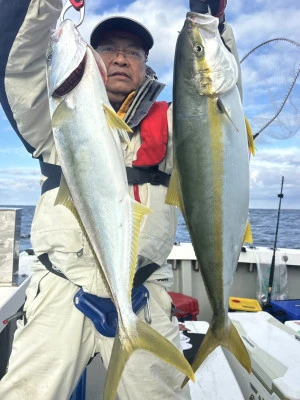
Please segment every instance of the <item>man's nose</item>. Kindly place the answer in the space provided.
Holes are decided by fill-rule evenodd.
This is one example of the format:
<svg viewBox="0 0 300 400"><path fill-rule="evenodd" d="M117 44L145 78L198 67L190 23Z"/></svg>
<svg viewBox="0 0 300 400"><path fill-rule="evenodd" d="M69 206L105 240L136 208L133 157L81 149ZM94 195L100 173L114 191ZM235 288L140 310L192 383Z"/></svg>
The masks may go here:
<svg viewBox="0 0 300 400"><path fill-rule="evenodd" d="M123 51L121 50L119 50L115 56L114 58L114 62L120 64L127 64L127 60Z"/></svg>

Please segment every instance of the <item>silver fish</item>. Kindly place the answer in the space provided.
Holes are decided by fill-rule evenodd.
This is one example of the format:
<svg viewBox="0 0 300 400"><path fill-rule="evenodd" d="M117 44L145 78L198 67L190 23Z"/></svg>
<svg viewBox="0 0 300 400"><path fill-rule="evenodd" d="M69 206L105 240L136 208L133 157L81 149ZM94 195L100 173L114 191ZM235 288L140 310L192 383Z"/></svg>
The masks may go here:
<svg viewBox="0 0 300 400"><path fill-rule="evenodd" d="M104 395L104 400L111 400L115 398L121 374L130 355L137 349L147 350L169 363L194 380L193 371L180 351L150 326L137 318L131 308L131 293L136 265L139 229L142 218L150 210L132 199L129 194L125 166L121 148L119 135L128 142L128 137L125 131L130 129L114 112L108 100L104 82L106 74L101 58L91 47L84 42L71 20L64 20L51 37L47 58L48 62L48 88L50 109L54 139L65 182L62 180L56 203L65 205L73 211L87 236L94 253L99 263L99 269L105 280L118 313L118 328L107 373Z"/></svg>
<svg viewBox="0 0 300 400"><path fill-rule="evenodd" d="M225 47L221 40L218 30L218 20L212 16L188 13L184 26L178 37L175 56L174 75L173 119L174 139L175 167L171 180L167 198L167 203L178 205L183 213L191 238L213 312L210 327L192 365L195 372L208 355L219 345L229 349L247 370L251 372L251 362L247 351L237 331L228 316L228 300L247 224L249 196L249 170L246 126L240 98L236 84L238 71L235 59Z"/></svg>

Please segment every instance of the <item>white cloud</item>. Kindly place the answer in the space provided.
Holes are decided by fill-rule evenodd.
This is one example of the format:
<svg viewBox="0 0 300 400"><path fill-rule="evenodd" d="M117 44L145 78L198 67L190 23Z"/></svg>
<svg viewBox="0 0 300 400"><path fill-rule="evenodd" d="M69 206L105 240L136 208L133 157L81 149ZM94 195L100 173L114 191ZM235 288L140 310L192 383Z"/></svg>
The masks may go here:
<svg viewBox="0 0 300 400"><path fill-rule="evenodd" d="M298 40L298 27L300 16L300 12L299 7L294 9L293 12L287 14L287 11L283 2L282 1L280 7L272 7L272 11L266 8L265 10L259 11L255 11L255 6L253 6L253 12L250 14L240 14L231 22L234 30L241 57L257 45L267 40L280 37L283 37L295 40Z"/></svg>
<svg viewBox="0 0 300 400"><path fill-rule="evenodd" d="M1 205L7 205L12 204L16 205L21 204L26 205L24 204L35 205L40 195L40 172L38 168L26 168L0 168L0 194L1 192L0 201Z"/></svg>
<svg viewBox="0 0 300 400"><path fill-rule="evenodd" d="M171 96L173 76L173 59L178 31L182 28L188 7L188 1L177 0L165 2L158 0L147 2L140 0L131 2L125 1L89 0L86 4L86 18L80 30L88 42L92 28L103 18L113 15L125 15L138 20L147 26L154 36L155 44L150 53L149 63L157 72L160 80L168 85L164 92L167 100L171 100ZM291 208L300 208L299 176L300 141L298 137L293 138L292 144L297 142L299 146L288 149L281 148L281 142L272 140L264 131L256 141L258 150L257 155L251 159L251 207L277 208L281 176L285 176L285 193L284 204ZM232 26L234 30L240 57L262 42L275 37L283 37L298 41L300 10L295 0L253 0L249 1L229 0L226 12L226 19ZM264 85L268 84L270 88L276 89L276 85L282 85L283 77L290 76L287 72L287 66L292 71L291 60L296 63L299 58L293 56L288 60L279 48L274 47L275 51L269 58L260 57L258 52L250 61L242 65L246 111L257 118L257 124L262 124L269 115L266 106L269 102ZM30 199L28 204L36 204L32 196L38 198L39 190L39 172L22 169L0 170L0 180L1 200L5 196L14 199L9 203L24 204L24 199ZM299 126L299 113L291 114L291 108L282 112L281 117L292 124ZM18 144L14 150L11 146L0 151L0 157L9 154L21 159L22 155ZM294 106L299 109L299 81L294 90ZM1 134L9 128L2 122L5 118L4 113L0 111ZM276 76L275 67L283 73ZM73 13L74 19L79 17L77 13ZM278 121L276 129L281 129ZM20 202L15 201L19 198Z"/></svg>
<svg viewBox="0 0 300 400"><path fill-rule="evenodd" d="M300 150L298 147L284 148L275 147L277 148L259 148L255 156L250 160L250 208L276 208L278 204L278 199L277 195L280 191L281 179L283 175L285 180L284 187L284 193L285 195L283 204L285 208L300 208Z"/></svg>

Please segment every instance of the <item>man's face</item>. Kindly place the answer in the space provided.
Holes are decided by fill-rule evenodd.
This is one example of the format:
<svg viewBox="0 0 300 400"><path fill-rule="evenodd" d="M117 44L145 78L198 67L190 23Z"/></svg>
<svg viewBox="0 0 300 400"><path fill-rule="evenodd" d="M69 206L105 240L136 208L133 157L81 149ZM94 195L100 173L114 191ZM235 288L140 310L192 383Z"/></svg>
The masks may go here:
<svg viewBox="0 0 300 400"><path fill-rule="evenodd" d="M108 94L109 100L113 102L120 100L124 100L128 94L135 90L142 84L145 79L146 71L145 60L146 62L146 56L140 39L134 35L124 32L113 31L105 36L96 50L99 52L107 69L107 78L106 87Z"/></svg>

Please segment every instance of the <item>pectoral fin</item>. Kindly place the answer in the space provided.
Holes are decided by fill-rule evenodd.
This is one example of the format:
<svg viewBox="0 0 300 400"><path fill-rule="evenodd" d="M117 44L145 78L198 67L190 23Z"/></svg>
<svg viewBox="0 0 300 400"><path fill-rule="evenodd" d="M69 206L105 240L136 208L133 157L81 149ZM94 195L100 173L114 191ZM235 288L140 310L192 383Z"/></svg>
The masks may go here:
<svg viewBox="0 0 300 400"><path fill-rule="evenodd" d="M217 101L217 106L220 112L224 113L233 125L237 132L239 132L238 128L237 128L232 119L228 113L222 101L218 98Z"/></svg>
<svg viewBox="0 0 300 400"><path fill-rule="evenodd" d="M131 146L130 141L130 139L127 133L128 132L132 132L131 128L119 117L113 109L104 104L103 105L109 126L114 129L117 129L119 135L122 140L126 142L126 143L129 147Z"/></svg>

